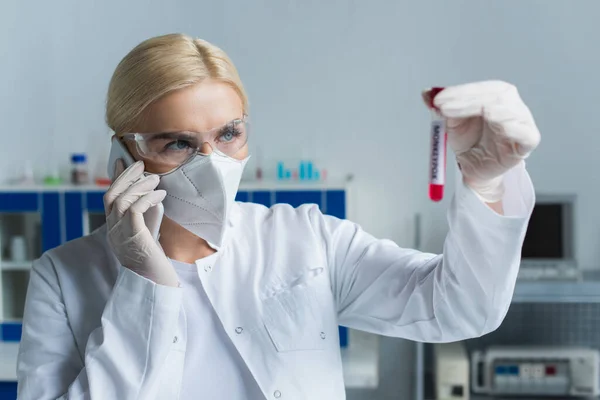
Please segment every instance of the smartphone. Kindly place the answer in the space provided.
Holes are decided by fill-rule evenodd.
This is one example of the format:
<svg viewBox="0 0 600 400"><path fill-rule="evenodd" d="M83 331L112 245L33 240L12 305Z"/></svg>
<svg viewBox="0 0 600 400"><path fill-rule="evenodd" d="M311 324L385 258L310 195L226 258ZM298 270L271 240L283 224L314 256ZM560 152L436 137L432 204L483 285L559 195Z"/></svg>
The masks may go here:
<svg viewBox="0 0 600 400"><path fill-rule="evenodd" d="M115 136L111 140L111 149L108 164L108 175L113 182L116 178L115 173L116 166L119 159L123 160L126 168L135 163L135 161L123 143ZM147 226L155 240L158 240L160 227L164 213L164 207L162 203L159 204L151 208L144 213L144 220Z"/></svg>
<svg viewBox="0 0 600 400"><path fill-rule="evenodd" d="M116 178L115 171L118 159L123 160L126 168L135 163L135 161L123 143L114 135L111 140L111 147L107 169L108 176L113 182Z"/></svg>

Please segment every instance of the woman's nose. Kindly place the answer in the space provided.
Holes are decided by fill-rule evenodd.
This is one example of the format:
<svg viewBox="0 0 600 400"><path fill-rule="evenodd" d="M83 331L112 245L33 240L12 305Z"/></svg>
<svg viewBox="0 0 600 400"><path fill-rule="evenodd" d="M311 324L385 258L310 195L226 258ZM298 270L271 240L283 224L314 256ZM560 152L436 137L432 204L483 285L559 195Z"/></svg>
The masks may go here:
<svg viewBox="0 0 600 400"><path fill-rule="evenodd" d="M200 150L201 153L206 155L210 155L213 151L212 147L211 146L208 142L204 142L201 147Z"/></svg>

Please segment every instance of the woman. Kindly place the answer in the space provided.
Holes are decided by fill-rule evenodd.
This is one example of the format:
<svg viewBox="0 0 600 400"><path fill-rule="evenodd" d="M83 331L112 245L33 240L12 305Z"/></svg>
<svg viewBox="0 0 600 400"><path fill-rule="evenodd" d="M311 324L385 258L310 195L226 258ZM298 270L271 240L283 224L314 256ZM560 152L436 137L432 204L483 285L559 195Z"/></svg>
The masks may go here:
<svg viewBox="0 0 600 400"><path fill-rule="evenodd" d="M501 82L487 82L448 88L435 97L435 105L447 119L451 145L456 152L464 178L449 209L450 230L441 256L401 248L387 240L377 240L353 223L321 214L317 206L264 206L233 201L248 154L247 98L235 68L225 53L211 44L182 35L169 35L144 41L121 61L112 78L107 99L107 120L118 144L127 149L117 167L117 178L104 196L108 224L95 232L45 253L32 268L18 365L19 399L344 399L344 388L337 330L339 324L384 335L431 342L454 341L486 334L499 326L509 306L519 266L521 245L534 201L533 189L522 160L537 146L540 137L531 115L512 85Z"/></svg>

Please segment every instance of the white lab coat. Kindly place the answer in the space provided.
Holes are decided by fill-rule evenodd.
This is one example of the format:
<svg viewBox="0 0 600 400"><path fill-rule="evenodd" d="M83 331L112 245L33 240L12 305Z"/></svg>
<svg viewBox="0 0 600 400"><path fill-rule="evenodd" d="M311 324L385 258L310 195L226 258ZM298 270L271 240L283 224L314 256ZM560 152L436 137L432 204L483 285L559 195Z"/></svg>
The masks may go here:
<svg viewBox="0 0 600 400"><path fill-rule="evenodd" d="M534 202L533 187L522 164L506 174L505 208L512 216L499 216L481 202L471 190L460 184L448 212L450 230L441 256L401 248L389 240L378 240L353 223L323 215L316 206L292 207L280 204L269 209L259 205L239 203L233 207L224 246L214 266L199 271L201 282L227 333L267 399L341 399L345 397L337 324L375 333L427 342L454 341L486 334L499 326L509 307L519 267L521 246ZM25 309L23 333L18 362L19 400L71 399L178 399L186 350L186 318L182 310L182 289L157 285L120 266L107 244L105 228L47 252L33 266Z"/></svg>

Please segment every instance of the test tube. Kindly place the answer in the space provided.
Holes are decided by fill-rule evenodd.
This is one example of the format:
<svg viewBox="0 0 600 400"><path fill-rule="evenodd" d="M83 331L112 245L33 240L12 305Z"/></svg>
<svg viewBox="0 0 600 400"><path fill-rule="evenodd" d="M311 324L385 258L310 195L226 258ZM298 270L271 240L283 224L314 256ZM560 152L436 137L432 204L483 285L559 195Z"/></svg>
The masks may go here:
<svg viewBox="0 0 600 400"><path fill-rule="evenodd" d="M436 95L444 89L443 87L434 87L428 93L427 98L432 117L430 134L431 138L430 160L429 189L429 196L431 200L437 202L443 199L446 174L446 157L447 135L444 118L440 115L439 111L435 106L433 101Z"/></svg>

